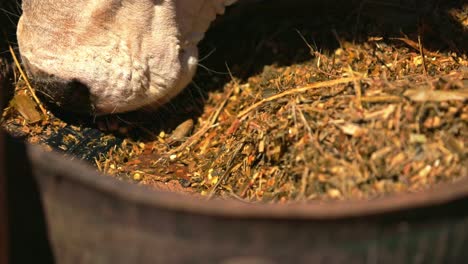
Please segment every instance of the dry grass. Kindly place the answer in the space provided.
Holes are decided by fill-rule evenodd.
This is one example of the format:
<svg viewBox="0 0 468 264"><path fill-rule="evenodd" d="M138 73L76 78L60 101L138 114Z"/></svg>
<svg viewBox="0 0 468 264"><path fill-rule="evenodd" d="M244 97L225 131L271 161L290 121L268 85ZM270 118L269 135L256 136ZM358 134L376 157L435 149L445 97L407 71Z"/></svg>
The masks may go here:
<svg viewBox="0 0 468 264"><path fill-rule="evenodd" d="M375 35L360 41L353 41L332 30L333 37L338 46L323 51L309 43L316 29L307 27L296 30L288 28L299 41L302 49L292 45L290 36L286 45L274 38L282 32L277 30L262 35L253 44L240 38L235 52L246 53L240 63L233 63L230 81L226 82L218 75L200 74L196 81L200 86L215 88L202 91L192 87L170 105L156 113L170 118L141 122L130 115L117 116L128 125L113 134L97 132L94 122L70 121L50 114L49 119L33 122L34 112L47 113L36 100L24 100L24 94L33 94L25 78L17 78L17 99L4 112L3 125L13 134L26 137L29 141L54 147L92 161L99 170L120 179L158 188L181 191L208 197L226 197L247 201L281 202L316 199L367 199L400 192L424 190L442 182L454 182L468 174L468 62L466 54L454 48L441 50L425 47L422 37L410 38L402 34L390 37ZM453 13L462 23L466 22L466 11ZM442 42L451 47L455 40L444 37ZM286 63L283 58L294 58ZM263 56L265 50L272 51Z"/></svg>

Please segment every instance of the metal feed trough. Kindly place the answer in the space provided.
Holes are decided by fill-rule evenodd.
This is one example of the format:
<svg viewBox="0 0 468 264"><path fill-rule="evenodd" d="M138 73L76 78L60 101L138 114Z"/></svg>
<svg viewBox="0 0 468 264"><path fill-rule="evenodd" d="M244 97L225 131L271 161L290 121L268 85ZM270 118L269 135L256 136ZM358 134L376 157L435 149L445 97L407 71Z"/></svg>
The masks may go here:
<svg viewBox="0 0 468 264"><path fill-rule="evenodd" d="M250 204L225 200L203 200L184 195L152 190L104 176L79 161L72 161L56 153L45 152L37 146L23 146L8 139L2 149L3 172L7 171L7 180L11 180L9 191L20 192L8 195L16 199L8 204L18 210L31 205L32 200L20 202L35 190L24 184L30 176L32 186L37 184L44 211L47 233L56 263L234 263L239 264L260 263L462 263L468 256L468 178L453 184L448 184L420 193L404 194L368 201L318 202L284 205L262 204ZM33 226L41 211L35 209L28 219L18 219ZM25 240L16 245L28 245ZM27 192L20 193L23 186ZM19 249L27 252L29 248ZM41 245L47 251L47 245Z"/></svg>
<svg viewBox="0 0 468 264"><path fill-rule="evenodd" d="M60 263L230 263L238 264L260 263L463 263L468 256L468 177L454 183L441 185L431 190L397 195L366 201L313 202L284 205L276 204L248 204L237 201L223 200L205 200L179 194L152 190L99 174L89 166L77 160L73 161L57 153L46 152L38 146L26 145L14 141L3 135L1 139L1 176L0 207L2 215L0 223L0 249L5 252L5 231L10 231L10 246L13 250L12 258L23 258L22 252L29 252L28 240L38 232L33 227L44 220L55 262ZM36 204L28 198L38 190L41 203ZM6 211L4 205L5 189L9 200L7 218L3 217ZM45 238L38 250L43 253L48 250Z"/></svg>
<svg viewBox="0 0 468 264"><path fill-rule="evenodd" d="M179 194L152 190L99 174L89 166L77 160L73 161L56 153L46 152L39 147L15 142L3 135L0 146L1 158L1 187L9 186L0 191L0 257L5 258L8 246L11 259L17 260L42 258L61 263L222 263L229 264L302 263L464 263L468 255L468 177L451 184L446 184L427 191L397 195L368 201L314 202L284 205L262 204L250 204L227 200L205 200ZM30 242L32 237L41 238L41 222L47 231L37 243ZM36 192L40 198L40 203L28 198ZM8 212L4 206L5 190L8 194ZM4 238L5 231L10 233L10 240ZM51 247L52 256L47 255ZM32 250L36 254L28 255Z"/></svg>

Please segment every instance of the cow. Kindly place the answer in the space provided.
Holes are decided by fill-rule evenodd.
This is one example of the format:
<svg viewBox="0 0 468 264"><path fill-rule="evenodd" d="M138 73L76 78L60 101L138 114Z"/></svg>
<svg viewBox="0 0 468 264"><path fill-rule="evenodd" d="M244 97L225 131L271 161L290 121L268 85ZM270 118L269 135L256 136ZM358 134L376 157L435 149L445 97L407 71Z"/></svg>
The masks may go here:
<svg viewBox="0 0 468 264"><path fill-rule="evenodd" d="M77 112L86 112L98 115L127 112L150 106L162 105L177 94L190 83L198 64L198 44L214 19L225 12L225 7L232 4L237 0L82 0L78 1L60 0L23 0L22 5L23 12L18 23L17 32L18 44L24 67L37 83L39 88L45 87L45 94L64 107Z"/></svg>

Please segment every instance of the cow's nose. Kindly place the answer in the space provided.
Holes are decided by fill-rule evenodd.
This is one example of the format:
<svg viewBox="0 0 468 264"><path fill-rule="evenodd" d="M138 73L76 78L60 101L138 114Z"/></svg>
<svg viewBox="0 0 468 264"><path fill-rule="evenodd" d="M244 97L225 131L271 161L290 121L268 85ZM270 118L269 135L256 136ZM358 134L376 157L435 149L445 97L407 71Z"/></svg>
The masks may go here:
<svg viewBox="0 0 468 264"><path fill-rule="evenodd" d="M36 91L38 91L46 101L53 103L69 111L80 113L94 113L94 108L91 99L89 89L85 84L76 79L67 80L48 73L30 64L27 58L22 57L23 65L31 79L31 81Z"/></svg>

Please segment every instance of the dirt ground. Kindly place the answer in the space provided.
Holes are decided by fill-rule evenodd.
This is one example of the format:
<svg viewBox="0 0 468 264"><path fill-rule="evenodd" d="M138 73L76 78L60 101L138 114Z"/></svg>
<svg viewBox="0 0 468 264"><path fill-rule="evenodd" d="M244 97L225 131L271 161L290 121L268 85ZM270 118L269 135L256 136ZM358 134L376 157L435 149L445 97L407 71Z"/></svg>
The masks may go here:
<svg viewBox="0 0 468 264"><path fill-rule="evenodd" d="M316 199L367 199L395 193L425 190L443 182L455 182L468 174L468 62L467 53L468 7L456 0L433 9L422 9L417 6L379 6L351 5L351 12L337 11L338 7L317 6L316 17L305 7L294 10L267 10L270 16L254 16L261 6L247 10L232 9L231 14L214 25L201 45L201 65L192 85L173 101L156 112L143 111L101 118L73 115L44 102L38 104L18 69L14 70L15 92L8 108L4 110L2 124L11 134L88 161L99 170L116 178L160 189L184 192L205 197L225 197L251 202L281 202Z"/></svg>

